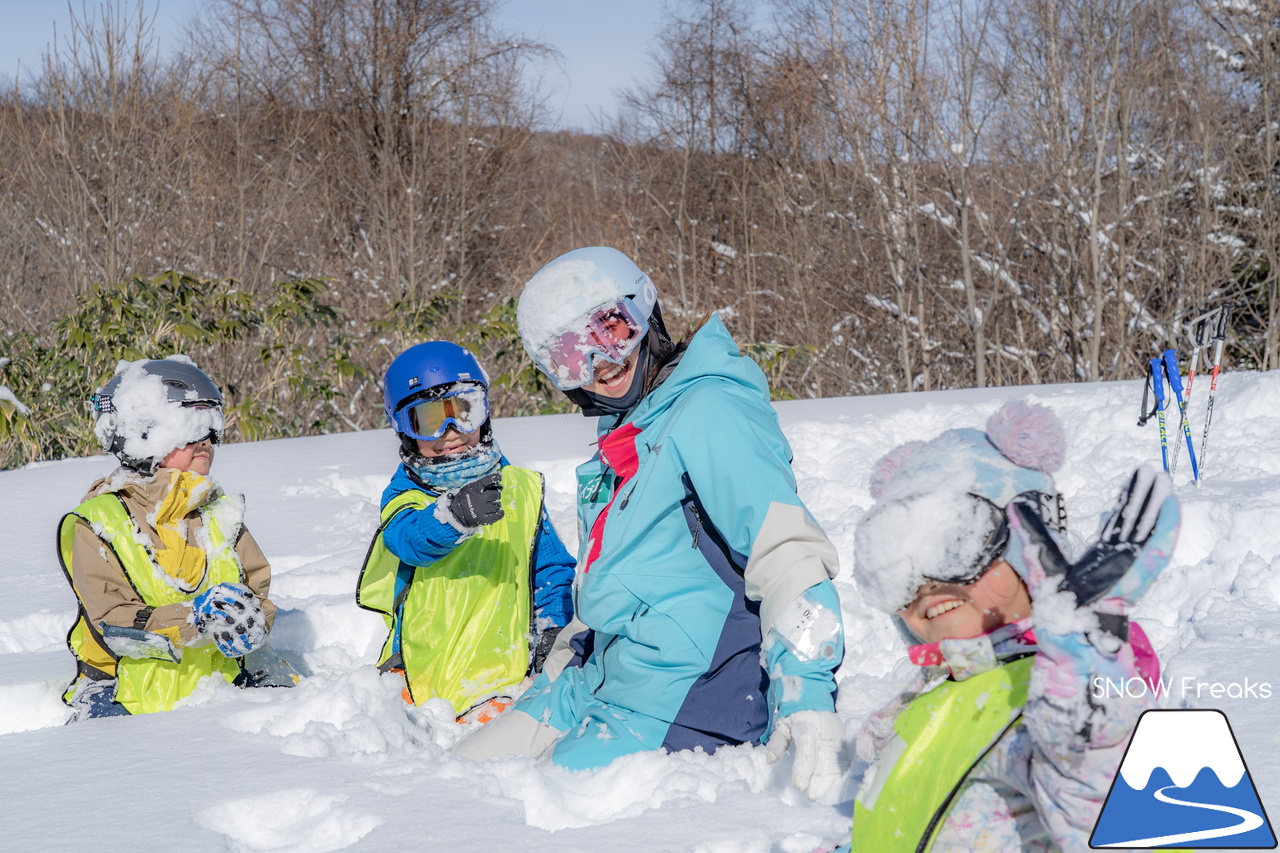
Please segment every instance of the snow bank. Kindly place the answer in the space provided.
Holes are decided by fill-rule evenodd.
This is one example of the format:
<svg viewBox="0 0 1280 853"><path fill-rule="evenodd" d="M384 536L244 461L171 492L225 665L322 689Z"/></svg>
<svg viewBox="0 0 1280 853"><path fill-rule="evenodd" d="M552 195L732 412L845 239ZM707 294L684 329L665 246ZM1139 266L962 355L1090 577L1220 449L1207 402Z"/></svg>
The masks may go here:
<svg viewBox="0 0 1280 853"><path fill-rule="evenodd" d="M373 665L385 629L379 617L354 606L355 580L377 520L377 499L397 462L395 441L388 430L223 446L212 473L227 489L246 493L246 522L275 566L272 593L281 609L272 642L307 677L297 690L243 691L210 681L172 713L61 726L67 715L57 696L75 670L63 643L76 607L53 553L57 519L78 502L90 481L115 467L108 457L41 463L0 475L0 734L0 794L7 804L6 847L25 850L93 849L104 851L167 849L258 851L469 849L748 852L804 853L824 839L847 833L853 792L865 767L854 765L832 804L812 805L789 787L790 759L769 767L761 749L628 757L601 771L574 774L513 757L476 765L448 757L448 749L464 732L441 702L407 708L395 679L378 677ZM1222 376L1201 488L1178 476L1185 525L1173 562L1136 611L1172 679L1165 705L1221 709L1227 714L1264 803L1280 809L1280 754L1274 729L1280 686L1280 447L1274 439L1280 404L1280 373ZM854 527L872 501L868 487L873 465L891 447L960 426L981 427L1004 400L1020 397L1052 407L1066 425L1066 461L1057 476L1077 542L1092 534L1131 470L1141 462L1160 464L1156 427L1135 427L1141 385L1130 382L788 402L776 406L793 447L800 494L836 544L843 562L838 580L848 638L838 706L848 735L905 680L904 647L887 617L862 603L851 569ZM571 548L576 541L573 467L593 451L592 421L571 415L496 421L496 436L513 462L546 472L548 511ZM1203 409L1196 408L1192 427L1198 438Z"/></svg>

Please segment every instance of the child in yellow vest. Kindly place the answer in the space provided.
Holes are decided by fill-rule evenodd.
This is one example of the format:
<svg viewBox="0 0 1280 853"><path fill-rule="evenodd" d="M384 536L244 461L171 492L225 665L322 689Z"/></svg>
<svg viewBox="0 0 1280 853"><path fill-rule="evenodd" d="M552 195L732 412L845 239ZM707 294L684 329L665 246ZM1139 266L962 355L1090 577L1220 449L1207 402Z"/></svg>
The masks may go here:
<svg viewBox="0 0 1280 853"><path fill-rule="evenodd" d="M404 674L404 698L415 706L437 697L448 701L462 722L486 722L511 704L524 687L526 676L537 673L559 630L572 619L571 587L575 562L563 547L545 512L542 475L507 463L497 445L489 422L488 379L471 352L447 341L430 341L410 347L390 364L384 382L387 419L399 438L401 463L383 495L381 519L358 583L357 604L384 616L389 631L378 661L380 669Z"/></svg>
<svg viewBox="0 0 1280 853"><path fill-rule="evenodd" d="M1137 720L1153 703L1154 689L1141 698L1097 696L1094 679L1158 679L1159 667L1146 636L1127 614L1170 559L1180 519L1168 478L1142 467L1132 476L1097 541L1074 563L1062 555L1058 540L1065 532L1065 511L1051 475L1064 461L1063 427L1049 409L1014 402L994 414L984 430L960 429L900 447L881 460L871 478L874 503L856 529L854 575L865 601L892 616L910 644L910 657L919 668L909 689L867 721L858 739L858 754L871 765L855 800L852 851L1074 851L1088 849L1088 841Z"/></svg>
<svg viewBox="0 0 1280 853"><path fill-rule="evenodd" d="M77 675L64 696L77 719L166 710L191 693L202 678L213 674L246 686L292 686L297 678L265 642L277 610L269 599L270 565L243 523L243 497L225 493L209 476L223 428L222 396L215 384L184 355L166 359L121 362L114 377L89 401L97 416L95 431L104 449L118 457L121 467L92 485L83 502L59 523L58 544L63 570L78 600L78 617L67 640L77 662Z"/></svg>

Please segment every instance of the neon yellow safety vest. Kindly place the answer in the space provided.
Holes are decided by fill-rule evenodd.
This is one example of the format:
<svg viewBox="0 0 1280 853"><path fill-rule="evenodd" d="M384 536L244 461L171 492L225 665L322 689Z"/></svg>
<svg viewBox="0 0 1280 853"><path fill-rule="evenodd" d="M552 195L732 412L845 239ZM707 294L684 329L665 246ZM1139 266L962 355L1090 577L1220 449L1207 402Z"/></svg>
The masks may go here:
<svg viewBox="0 0 1280 853"><path fill-rule="evenodd" d="M1020 718L1027 699L1032 655L958 682L948 681L914 700L895 720L896 738L883 754L855 799L851 850L857 853L892 853L929 850L937 832L971 772L996 743Z"/></svg>
<svg viewBox="0 0 1280 853"><path fill-rule="evenodd" d="M196 589L185 594L164 581L165 574L139 536L140 532L117 494L104 494L86 501L62 518L59 527L59 555L66 578L75 590L72 556L76 524L80 521L93 530L114 553L133 589L149 608L187 601L210 587L222 583L243 583L242 568L233 546L240 530L223 531L219 522L218 503L231 499L221 496L198 510L212 547L206 557L205 575ZM117 679L116 700L134 714L168 710L180 699L190 695L201 678L218 672L229 682L241 672L239 661L220 654L213 644L181 648L179 663L148 658L116 657L101 639L100 627L89 623L82 604L79 615L68 636L68 646L81 664Z"/></svg>
<svg viewBox="0 0 1280 853"><path fill-rule="evenodd" d="M416 706L436 697L447 699L458 714L520 682L529 670L532 609L531 563L543 504L544 487L541 474L512 466L502 468L504 518L479 530L445 556L426 567L414 567L411 579L396 598L396 577L403 563L384 546L383 530L403 510L429 510L437 498L423 491L410 490L397 495L382 510L380 523L363 566L357 588L357 605L382 614L389 630L379 658L380 667L391 657L398 618L404 672L410 698Z"/></svg>

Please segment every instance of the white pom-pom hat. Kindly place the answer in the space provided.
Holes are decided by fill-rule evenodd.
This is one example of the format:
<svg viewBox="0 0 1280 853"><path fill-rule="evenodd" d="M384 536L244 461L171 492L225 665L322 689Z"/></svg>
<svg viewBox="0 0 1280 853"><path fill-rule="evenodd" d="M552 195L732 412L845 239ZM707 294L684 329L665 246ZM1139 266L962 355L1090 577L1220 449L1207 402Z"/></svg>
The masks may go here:
<svg viewBox="0 0 1280 853"><path fill-rule="evenodd" d="M1002 407L987 421L986 430L952 429L927 442L910 442L891 451L874 466L870 489L876 502L859 521L855 533L854 578L869 605L892 614L913 601L920 585L930 579L957 573L985 557L993 529L1007 504L1018 495L1034 494L1049 515L1050 527L1064 528L1065 516L1052 475L1065 461L1065 436L1061 422L1049 408L1015 400Z"/></svg>

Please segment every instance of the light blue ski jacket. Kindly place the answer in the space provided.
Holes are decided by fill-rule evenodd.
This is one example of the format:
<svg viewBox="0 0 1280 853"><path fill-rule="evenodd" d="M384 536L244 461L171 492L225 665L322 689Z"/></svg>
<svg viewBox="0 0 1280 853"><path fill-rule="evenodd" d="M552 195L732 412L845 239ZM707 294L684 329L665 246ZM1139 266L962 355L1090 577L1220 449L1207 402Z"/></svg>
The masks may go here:
<svg viewBox="0 0 1280 853"><path fill-rule="evenodd" d="M766 741L775 720L798 710L834 710L835 671L844 653L838 599L830 580L839 571L835 550L797 496L789 446L780 429L762 370L743 356L719 318L714 316L694 337L672 374L622 419L602 417L599 432L604 453L620 472L597 456L577 470L580 537L579 573L575 581L575 619L563 633L543 672L514 707L559 733L551 757L556 764L575 769L601 766L621 755L642 750L703 748ZM769 633L776 617L801 594L835 614L835 630L822 655L810 659Z"/></svg>

